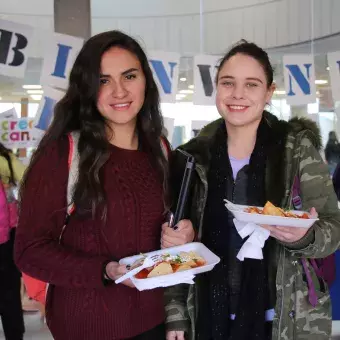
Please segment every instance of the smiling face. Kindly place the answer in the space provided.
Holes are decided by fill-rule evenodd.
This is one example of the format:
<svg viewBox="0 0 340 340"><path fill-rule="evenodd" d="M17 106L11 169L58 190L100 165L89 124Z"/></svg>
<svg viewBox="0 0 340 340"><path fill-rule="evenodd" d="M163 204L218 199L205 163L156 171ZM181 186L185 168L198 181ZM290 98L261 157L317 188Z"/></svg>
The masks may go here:
<svg viewBox="0 0 340 340"><path fill-rule="evenodd" d="M136 125L137 116L143 105L145 97L145 90L146 86L145 77L140 63L137 57L127 50L117 47L113 47L104 53L101 60L100 79L100 85L97 102L97 107L101 115L107 119L112 129L120 125Z"/></svg>
<svg viewBox="0 0 340 340"><path fill-rule="evenodd" d="M216 105L221 116L225 119L226 123L232 126L246 126L260 121L266 104L270 101L274 90L274 85L270 84L268 86L266 75L262 66L257 60L250 56L238 53L225 62L218 74L217 84Z"/></svg>

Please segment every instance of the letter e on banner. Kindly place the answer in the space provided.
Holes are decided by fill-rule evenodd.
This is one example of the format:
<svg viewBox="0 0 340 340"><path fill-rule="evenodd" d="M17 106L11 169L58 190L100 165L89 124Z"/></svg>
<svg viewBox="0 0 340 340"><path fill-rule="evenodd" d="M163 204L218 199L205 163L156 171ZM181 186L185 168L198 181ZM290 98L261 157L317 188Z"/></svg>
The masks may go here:
<svg viewBox="0 0 340 340"><path fill-rule="evenodd" d="M19 24L13 22L2 20L0 18L0 74L11 77L24 78L28 56L27 52L33 35L33 29L31 26Z"/></svg>
<svg viewBox="0 0 340 340"><path fill-rule="evenodd" d="M59 88L62 89L66 89L68 85L68 77L77 56L83 45L84 40L80 38L75 37L58 33L52 33L45 46L44 59L41 76L40 80L41 84Z"/></svg>
<svg viewBox="0 0 340 340"><path fill-rule="evenodd" d="M306 55L287 55L283 57L284 77L287 103L294 106L303 105L316 102L315 70L314 65L314 60L312 55Z"/></svg>

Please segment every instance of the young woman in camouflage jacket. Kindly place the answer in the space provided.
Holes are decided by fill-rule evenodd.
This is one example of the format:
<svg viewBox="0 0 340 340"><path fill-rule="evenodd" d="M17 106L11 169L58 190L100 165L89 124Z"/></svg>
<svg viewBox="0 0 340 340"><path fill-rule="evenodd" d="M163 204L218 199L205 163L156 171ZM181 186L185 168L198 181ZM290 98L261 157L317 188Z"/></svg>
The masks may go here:
<svg viewBox="0 0 340 340"><path fill-rule="evenodd" d="M166 290L167 340L251 340L255 339L288 340L325 340L331 337L331 304L328 287L322 278L318 278L312 266L308 268L313 280L318 300L314 307L309 301L307 279L301 260L307 258L323 258L335 252L340 246L340 217L334 192L327 168L319 153L321 143L319 131L314 123L305 119L293 119L289 122L281 121L263 109L270 101L275 87L273 83L273 70L266 53L254 44L243 42L234 47L223 59L218 69L216 105L222 118L205 127L199 135L180 148L195 157L197 163L192 191L186 214L197 230L197 239L205 244L221 258L221 262L210 272L197 276L195 285L177 285ZM236 203L262 206L268 201L287 209L292 209L292 190L295 178L299 181L302 209L318 215L319 219L310 229L272 226L262 226L270 231L271 237L266 241L263 260L246 259L243 263L235 258L243 242L235 229L232 217L224 206L224 197ZM185 160L180 152L175 150L172 161L174 187L179 183ZM166 238L163 234L163 245L167 247Z"/></svg>

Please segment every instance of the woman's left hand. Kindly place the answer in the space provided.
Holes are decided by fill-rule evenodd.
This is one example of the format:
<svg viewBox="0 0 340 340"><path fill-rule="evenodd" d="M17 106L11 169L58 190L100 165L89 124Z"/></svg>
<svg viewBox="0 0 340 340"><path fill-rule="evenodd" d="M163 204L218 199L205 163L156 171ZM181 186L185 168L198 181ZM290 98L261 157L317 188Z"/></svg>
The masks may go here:
<svg viewBox="0 0 340 340"><path fill-rule="evenodd" d="M192 224L190 220L181 220L174 228L170 228L168 222L162 225L161 246L162 249L186 244L192 242L195 236L195 232Z"/></svg>
<svg viewBox="0 0 340 340"><path fill-rule="evenodd" d="M266 228L269 232L270 230L270 235L280 241L288 243L293 243L298 241L304 237L308 231L310 229L299 227L289 227L279 226L261 225L265 230ZM318 216L317 212L316 212L315 208L312 208L310 212L310 216L313 218L317 218Z"/></svg>

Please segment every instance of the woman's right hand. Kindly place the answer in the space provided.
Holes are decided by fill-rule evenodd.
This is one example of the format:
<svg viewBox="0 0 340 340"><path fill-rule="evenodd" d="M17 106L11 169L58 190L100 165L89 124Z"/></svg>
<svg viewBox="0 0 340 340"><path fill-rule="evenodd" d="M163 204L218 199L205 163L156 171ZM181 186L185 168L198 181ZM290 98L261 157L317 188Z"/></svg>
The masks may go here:
<svg viewBox="0 0 340 340"><path fill-rule="evenodd" d="M117 262L111 261L106 266L106 274L110 279L114 281L116 280L123 275L127 273L128 269L127 269L126 265L121 265ZM130 279L127 280L123 281L122 284L132 288L136 288Z"/></svg>
<svg viewBox="0 0 340 340"><path fill-rule="evenodd" d="M185 340L184 333L184 331L171 331L167 332L166 340Z"/></svg>

